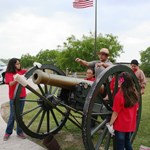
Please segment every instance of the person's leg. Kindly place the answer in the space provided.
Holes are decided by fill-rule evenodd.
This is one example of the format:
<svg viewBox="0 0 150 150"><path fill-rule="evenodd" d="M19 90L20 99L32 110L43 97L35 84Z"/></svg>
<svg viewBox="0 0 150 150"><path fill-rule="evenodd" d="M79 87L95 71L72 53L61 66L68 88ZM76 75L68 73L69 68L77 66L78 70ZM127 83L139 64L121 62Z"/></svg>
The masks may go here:
<svg viewBox="0 0 150 150"><path fill-rule="evenodd" d="M131 134L130 132L127 132L125 136L125 149L128 150L133 150L130 140Z"/></svg>
<svg viewBox="0 0 150 150"><path fill-rule="evenodd" d="M124 150L125 144L125 133L123 132L115 131L115 137L116 147L115 145L116 149L117 150Z"/></svg>
<svg viewBox="0 0 150 150"><path fill-rule="evenodd" d="M7 125L6 132L4 133L9 134L11 135L13 131L14 126L14 122L15 116L14 118L13 104L13 100L10 100L10 114Z"/></svg>
<svg viewBox="0 0 150 150"><path fill-rule="evenodd" d="M22 113L23 112L24 104L25 102L23 100L26 98L22 98L22 102L21 100L20 103L20 112ZM17 128L16 129L17 135L19 135L23 133L23 132L19 125L17 123Z"/></svg>

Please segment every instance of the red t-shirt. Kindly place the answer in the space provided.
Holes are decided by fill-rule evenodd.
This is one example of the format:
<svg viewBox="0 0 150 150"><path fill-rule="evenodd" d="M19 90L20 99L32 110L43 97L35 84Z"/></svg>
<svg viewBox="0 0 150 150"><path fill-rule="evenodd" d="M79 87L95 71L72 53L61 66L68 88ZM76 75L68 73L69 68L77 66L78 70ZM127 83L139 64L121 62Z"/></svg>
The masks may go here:
<svg viewBox="0 0 150 150"><path fill-rule="evenodd" d="M113 77L110 83L110 88L112 92L114 89L116 79L117 78Z"/></svg>
<svg viewBox="0 0 150 150"><path fill-rule="evenodd" d="M12 77L16 74L20 74L21 75L25 74L27 70L21 69L23 70L18 71L14 74L15 73L10 73L6 72L5 77L5 83L8 84L9 88L9 96L10 100L13 100L14 96L15 89L17 85L17 83L12 86L9 85L10 82L14 81L14 77ZM26 91L25 87L22 87L22 91L21 92L20 97L25 97L26 95Z"/></svg>
<svg viewBox="0 0 150 150"><path fill-rule="evenodd" d="M94 81L95 81L95 78L85 78L85 80Z"/></svg>
<svg viewBox="0 0 150 150"><path fill-rule="evenodd" d="M113 111L117 112L118 114L118 116L114 123L114 130L116 130L122 132L134 132L136 128L136 120L138 107L138 103L133 106L134 107L125 108L124 106L125 100L123 96L123 94L120 89L117 94L115 96L113 106Z"/></svg>

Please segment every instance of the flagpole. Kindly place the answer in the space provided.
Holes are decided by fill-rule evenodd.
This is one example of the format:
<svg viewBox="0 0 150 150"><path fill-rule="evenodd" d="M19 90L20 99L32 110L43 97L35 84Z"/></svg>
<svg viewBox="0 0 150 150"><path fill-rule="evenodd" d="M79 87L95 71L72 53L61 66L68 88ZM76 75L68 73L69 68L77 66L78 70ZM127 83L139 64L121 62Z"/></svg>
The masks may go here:
<svg viewBox="0 0 150 150"><path fill-rule="evenodd" d="M95 0L95 37L94 50L94 56L96 60L96 56L97 46L97 0Z"/></svg>

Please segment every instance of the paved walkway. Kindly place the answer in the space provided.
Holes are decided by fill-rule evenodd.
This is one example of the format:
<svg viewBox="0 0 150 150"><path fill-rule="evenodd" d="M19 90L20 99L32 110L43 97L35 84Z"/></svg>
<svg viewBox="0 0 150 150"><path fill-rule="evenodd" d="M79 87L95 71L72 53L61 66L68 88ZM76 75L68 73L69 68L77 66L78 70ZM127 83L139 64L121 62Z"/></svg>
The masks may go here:
<svg viewBox="0 0 150 150"><path fill-rule="evenodd" d="M15 130L8 141L3 141L3 137L5 132L6 126L7 125L2 118L1 115L2 112L0 112L0 150L45 150L44 148L27 139L21 139L16 136L16 133ZM9 100L8 96L8 92L7 89L8 91L7 85L0 85L0 107L1 109L1 105Z"/></svg>

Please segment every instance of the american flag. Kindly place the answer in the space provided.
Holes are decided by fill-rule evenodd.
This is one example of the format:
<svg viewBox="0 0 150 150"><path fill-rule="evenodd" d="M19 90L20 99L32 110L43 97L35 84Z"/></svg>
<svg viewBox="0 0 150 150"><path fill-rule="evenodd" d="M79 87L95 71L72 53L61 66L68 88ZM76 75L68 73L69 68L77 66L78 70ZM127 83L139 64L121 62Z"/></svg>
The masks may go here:
<svg viewBox="0 0 150 150"><path fill-rule="evenodd" d="M94 6L93 5L93 0L75 0L73 3L73 7L76 8L80 9L81 8L85 8Z"/></svg>

